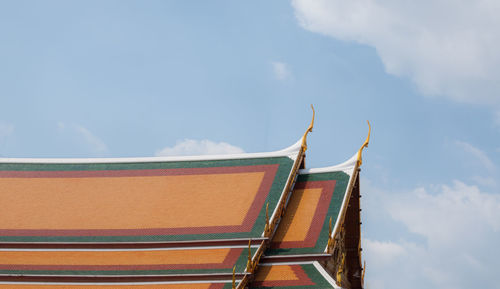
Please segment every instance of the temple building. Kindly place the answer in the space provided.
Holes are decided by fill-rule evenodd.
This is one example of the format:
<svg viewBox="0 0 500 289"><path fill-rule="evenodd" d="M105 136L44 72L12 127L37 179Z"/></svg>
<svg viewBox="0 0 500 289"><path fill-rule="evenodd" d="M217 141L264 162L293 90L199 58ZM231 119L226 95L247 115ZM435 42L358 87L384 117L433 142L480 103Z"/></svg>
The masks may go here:
<svg viewBox="0 0 500 289"><path fill-rule="evenodd" d="M369 135L358 151L344 163L324 168L305 168L306 137L313 127L314 115L311 124L297 143L281 151L230 155L99 159L0 159L0 289L77 289L81 288L100 289L128 288L133 289L163 289L292 288L363 288L364 270L360 242L360 194L359 177L362 149L368 145Z"/></svg>

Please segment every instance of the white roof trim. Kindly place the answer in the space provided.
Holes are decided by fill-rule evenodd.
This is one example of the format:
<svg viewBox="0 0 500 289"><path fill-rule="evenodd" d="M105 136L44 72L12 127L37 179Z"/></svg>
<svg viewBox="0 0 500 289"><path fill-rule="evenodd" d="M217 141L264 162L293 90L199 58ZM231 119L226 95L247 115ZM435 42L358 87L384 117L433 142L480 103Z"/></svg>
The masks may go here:
<svg viewBox="0 0 500 289"><path fill-rule="evenodd" d="M298 261L296 262L279 262L263 263L258 265L259 267L262 266L276 266L293 265L311 264L313 264L314 261Z"/></svg>
<svg viewBox="0 0 500 289"><path fill-rule="evenodd" d="M62 248L52 249L46 249L34 248L36 249L28 248L0 248L0 252L123 252L146 251L179 251L200 250L204 250L208 249L212 250L221 249L244 248L249 248L245 245L236 245L234 246L215 246L193 247L185 247L163 248L142 248L122 249L118 249L114 248L110 249L103 248L89 249L75 249L71 248L67 249ZM260 248L260 245L251 245L251 248Z"/></svg>
<svg viewBox="0 0 500 289"><path fill-rule="evenodd" d="M63 164L86 163L125 163L148 162L168 162L191 161L227 160L236 159L264 158L285 156L295 160L301 147L302 138L293 145L281 150L272 152L254 153L231 154L221 155L209 155L187 156L152 157L113 158L0 158L0 163L44 163Z"/></svg>
<svg viewBox="0 0 500 289"><path fill-rule="evenodd" d="M338 289L343 289L337 285L335 281L325 270L316 260L313 264L318 271L330 284L333 288Z"/></svg>
<svg viewBox="0 0 500 289"><path fill-rule="evenodd" d="M351 158L344 162L343 163L332 166L320 168L315 168L305 169L299 170L299 174L304 174L321 173L330 172L343 171L348 174L351 175L355 166L357 162L357 159L358 153L354 154Z"/></svg>

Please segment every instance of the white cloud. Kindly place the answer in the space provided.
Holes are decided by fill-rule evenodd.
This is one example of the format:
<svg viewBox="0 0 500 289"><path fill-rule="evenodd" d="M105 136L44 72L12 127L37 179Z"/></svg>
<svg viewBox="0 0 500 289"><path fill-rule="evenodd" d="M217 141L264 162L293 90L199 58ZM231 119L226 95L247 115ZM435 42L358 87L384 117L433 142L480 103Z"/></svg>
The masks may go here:
<svg viewBox="0 0 500 289"><path fill-rule="evenodd" d="M6 138L11 135L14 131L14 127L12 124L0 122L0 141Z"/></svg>
<svg viewBox="0 0 500 289"><path fill-rule="evenodd" d="M279 80L285 80L291 77L291 72L289 67L287 63L274 61L271 63L273 70L274 76Z"/></svg>
<svg viewBox="0 0 500 289"><path fill-rule="evenodd" d="M429 242L443 244L457 244L457 242L466 242L475 237L470 234L474 232L481 233L481 230L487 230L500 231L500 195L483 193L475 186L469 186L459 181L454 181L452 186L444 185L439 186L438 192L430 193L424 188L418 188L411 193L397 199L389 204L389 210L392 217L396 220L403 222L411 232L425 236Z"/></svg>
<svg viewBox="0 0 500 289"><path fill-rule="evenodd" d="M471 155L483 166L487 169L491 171L495 170L495 165L487 155L486 153L472 145L466 142L456 140L455 144L465 152Z"/></svg>
<svg viewBox="0 0 500 289"><path fill-rule="evenodd" d="M81 125L77 124L69 124L62 122L57 122L58 129L62 132L67 132L73 135L72 137L76 139L81 143L86 144L84 145L94 153L98 153L99 154L104 153L108 151L107 145L98 137L85 127Z"/></svg>
<svg viewBox="0 0 500 289"><path fill-rule="evenodd" d="M293 0L293 6L300 25L305 29L342 40L356 42L374 47L379 55L388 73L400 76L409 77L423 93L431 95L443 95L460 102L500 104L500 39L500 18L498 14L500 2L488 0L470 1L436 0L408 1L376 0Z"/></svg>
<svg viewBox="0 0 500 289"><path fill-rule="evenodd" d="M208 140L201 140L185 139L183 140L177 141L175 146L171 147L166 147L156 152L156 156L175 156L198 155L210 155L233 154L237 154L242 153L245 151L239 147L223 142L215 142Z"/></svg>
<svg viewBox="0 0 500 289"><path fill-rule="evenodd" d="M500 252L497 248L500 241L500 194L487 193L480 191L478 187L469 185L455 180L451 185L440 185L429 188L423 187L407 192L385 192L366 185L364 195L366 197L363 212L381 214L389 214L394 224L398 224L411 233L402 235L394 230L386 230L387 224L378 224L378 229L385 233L383 242L371 237L364 238L364 252L368 269L366 275L367 288L373 289L410 288L497 288L500 278L496 272L500 264ZM375 227L377 223L373 219L365 221Z"/></svg>
<svg viewBox="0 0 500 289"><path fill-rule="evenodd" d="M377 257L377 264L382 265L380 266L385 266L394 262L396 258L400 257L407 254L407 250L401 245L390 241L379 241L367 239L363 240L364 244L364 249L372 254L375 254Z"/></svg>

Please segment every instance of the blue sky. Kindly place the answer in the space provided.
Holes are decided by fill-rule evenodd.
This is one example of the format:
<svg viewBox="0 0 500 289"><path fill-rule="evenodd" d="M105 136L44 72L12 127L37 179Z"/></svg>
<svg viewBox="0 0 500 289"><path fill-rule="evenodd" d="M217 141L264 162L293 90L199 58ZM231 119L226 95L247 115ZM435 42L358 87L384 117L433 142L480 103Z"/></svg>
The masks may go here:
<svg viewBox="0 0 500 289"><path fill-rule="evenodd" d="M385 0L329 1L296 1L0 1L0 157L116 157L179 154L271 151L289 146L301 137L311 118L310 103L314 104L317 116L314 131L309 137L308 167L328 166L344 161L357 151L367 133L366 119L372 123L372 140L365 154L363 168L363 232L367 288L497 288L500 253L496 247L500 240L500 197L498 184L500 152L500 59L499 4L487 1L457 4L450 0L401 2Z"/></svg>

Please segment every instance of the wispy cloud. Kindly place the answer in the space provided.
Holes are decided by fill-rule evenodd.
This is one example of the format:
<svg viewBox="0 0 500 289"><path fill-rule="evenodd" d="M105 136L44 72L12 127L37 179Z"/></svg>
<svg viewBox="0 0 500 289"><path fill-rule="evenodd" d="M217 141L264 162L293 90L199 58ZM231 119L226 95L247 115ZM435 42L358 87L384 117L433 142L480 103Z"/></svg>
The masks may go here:
<svg viewBox="0 0 500 289"><path fill-rule="evenodd" d="M288 64L283 62L273 61L271 63L274 75L278 80L285 80L291 77L291 71Z"/></svg>
<svg viewBox="0 0 500 289"><path fill-rule="evenodd" d="M444 185L438 186L437 190L429 192L428 189L422 187L417 189L403 197L397 199L390 204L390 212L393 218L404 223L410 231L424 236L431 242L444 245L464 241L475 237L470 235L470 232L476 230L480 227L489 228L494 231L500 231L500 195L483 193L475 186L471 186L459 181L454 181L452 185ZM461 240L455 239L462 235Z"/></svg>
<svg viewBox="0 0 500 289"><path fill-rule="evenodd" d="M68 124L60 121L57 125L59 130L62 132L66 132L72 134L74 138L76 138L84 143L88 149L95 153L101 154L107 152L108 148L106 144L98 137L94 134L87 128L81 125L77 124L72 124L74 123Z"/></svg>
<svg viewBox="0 0 500 289"><path fill-rule="evenodd" d="M500 1L466 1L457 6L454 1L446 0L397 1L377 0L355 0L351 1L335 0L293 0L293 6L300 25L305 29L343 40L356 42L374 47L379 55L388 73L410 78L423 93L431 95L443 95L457 101L500 105L500 31L500 18L497 13L500 8Z"/></svg>
<svg viewBox="0 0 500 289"><path fill-rule="evenodd" d="M491 171L495 170L495 165L487 155L487 154L478 148L466 142L456 140L455 144L465 152L471 155L483 166L487 169Z"/></svg>
<svg viewBox="0 0 500 289"><path fill-rule="evenodd" d="M245 152L242 148L223 142L214 142L210 140L201 140L185 139L177 141L175 145L171 147L166 147L156 152L156 156L176 156L199 155L212 155L231 154L236 154Z"/></svg>

